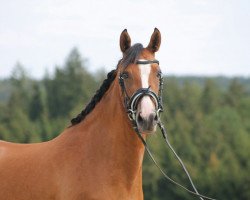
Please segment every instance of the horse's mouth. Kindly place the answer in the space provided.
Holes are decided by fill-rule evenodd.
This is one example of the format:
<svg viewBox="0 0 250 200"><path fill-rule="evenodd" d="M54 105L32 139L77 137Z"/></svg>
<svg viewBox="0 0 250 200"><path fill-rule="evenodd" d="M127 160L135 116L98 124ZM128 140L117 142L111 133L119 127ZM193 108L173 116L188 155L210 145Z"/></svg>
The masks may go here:
<svg viewBox="0 0 250 200"><path fill-rule="evenodd" d="M152 114L153 115L149 115L149 117L145 119L140 116L140 113L138 113L136 117L136 120L137 126L140 132L148 134L152 134L156 131L157 123L158 120L156 115Z"/></svg>
<svg viewBox="0 0 250 200"><path fill-rule="evenodd" d="M139 131L145 134L151 135L155 134L156 130L156 126L154 126L154 128L146 130L143 129L139 127Z"/></svg>

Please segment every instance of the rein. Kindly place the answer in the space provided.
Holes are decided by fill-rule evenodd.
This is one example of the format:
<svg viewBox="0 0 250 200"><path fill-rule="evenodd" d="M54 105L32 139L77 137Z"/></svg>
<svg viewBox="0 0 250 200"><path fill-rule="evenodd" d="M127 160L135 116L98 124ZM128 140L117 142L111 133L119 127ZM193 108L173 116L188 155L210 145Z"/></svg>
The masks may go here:
<svg viewBox="0 0 250 200"><path fill-rule="evenodd" d="M199 194L199 193L194 184L189 173L180 157L177 154L170 143L168 139L167 133L165 128L163 124L161 123L160 118L160 113L163 112L162 99L163 84L163 80L162 73L160 72L158 73L159 83L159 88L158 95L151 90L150 91L150 86L147 88L142 88L138 89L130 98L129 96L126 89L125 85L124 80L127 77L122 76L125 74L120 73L119 78L119 83L121 87L123 95L125 93L124 102L128 116L136 133L143 144L149 156L153 162L167 180L169 180L171 183L176 185L180 187L189 193L200 198L202 200L206 199L211 200L215 200L215 199ZM184 186L169 177L162 169L156 161L141 133L138 128L136 121L136 118L137 106L140 100L143 96L147 96L151 97L154 101L156 106L156 113L158 121L157 124L159 127L162 133L164 140L179 162L187 176L189 180L194 191L192 191L188 189ZM135 63L138 64L150 64L155 63L159 64L159 60L139 60Z"/></svg>

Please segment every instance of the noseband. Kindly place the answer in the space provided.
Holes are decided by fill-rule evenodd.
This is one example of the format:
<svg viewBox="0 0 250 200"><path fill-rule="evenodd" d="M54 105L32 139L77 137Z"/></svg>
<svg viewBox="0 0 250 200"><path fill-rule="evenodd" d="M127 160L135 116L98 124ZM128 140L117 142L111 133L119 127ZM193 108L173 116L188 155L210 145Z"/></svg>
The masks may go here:
<svg viewBox="0 0 250 200"><path fill-rule="evenodd" d="M158 95L153 91L150 89L150 85L148 88L141 88L139 89L131 96L128 95L127 91L125 86L123 73L120 73L119 78L119 83L121 87L122 91L125 95L124 102L127 112L128 116L131 121L135 121L136 119L136 115L137 109L139 102L144 96L148 96L154 101L156 109L156 114L158 118L160 114L163 110L162 101L163 80L162 74L160 71L157 76L158 76L159 80L159 88ZM159 61L157 60L144 60L142 61L137 59L136 64L143 64L143 65L156 63L157 64L159 65Z"/></svg>

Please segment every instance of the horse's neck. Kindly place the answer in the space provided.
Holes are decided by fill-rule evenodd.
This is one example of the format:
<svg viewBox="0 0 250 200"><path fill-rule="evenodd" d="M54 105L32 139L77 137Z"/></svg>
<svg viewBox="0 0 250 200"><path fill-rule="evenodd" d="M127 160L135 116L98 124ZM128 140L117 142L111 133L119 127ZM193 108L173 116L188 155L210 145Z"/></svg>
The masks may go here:
<svg viewBox="0 0 250 200"><path fill-rule="evenodd" d="M115 81L99 103L97 104L95 108L81 123L70 128L73 131L67 136L72 137L77 133L77 140L79 147L83 151L82 154L95 163L94 169L99 167L103 170L110 170L110 175L114 177L118 175L120 180L124 179L124 181L131 185L131 181L140 181L141 177L141 169L144 151L144 147L133 129L124 108L123 101L123 97L121 96L118 83Z"/></svg>

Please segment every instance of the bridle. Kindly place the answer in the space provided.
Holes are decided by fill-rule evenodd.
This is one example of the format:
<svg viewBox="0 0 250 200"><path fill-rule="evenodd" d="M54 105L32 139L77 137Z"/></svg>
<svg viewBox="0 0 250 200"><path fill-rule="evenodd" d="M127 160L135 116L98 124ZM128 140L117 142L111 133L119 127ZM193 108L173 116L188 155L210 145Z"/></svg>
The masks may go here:
<svg viewBox="0 0 250 200"><path fill-rule="evenodd" d="M215 199L199 194L184 164L173 148L168 139L166 130L164 126L160 120L160 113L163 112L162 96L163 86L163 79L162 74L159 70L158 76L159 80L159 88L158 95L148 87L149 88L142 88L138 89L135 93L129 96L126 89L124 81L125 78L121 72L119 75L119 83L121 87L122 92L124 96L124 103L126 111L130 120L132 124L133 128L145 147L146 150L151 159L166 179L167 179L172 183L180 187L188 192L193 195L197 196L202 200L207 199L211 200L215 200ZM154 101L156 109L156 113L158 121L157 123L162 133L164 139L168 146L174 154L177 159L185 172L194 190L192 191L188 189L174 180L169 177L161 168L154 158L147 144L139 130L136 121L136 114L138 105L142 97L148 96ZM159 65L159 60L137 60L134 64L151 64L155 63Z"/></svg>
<svg viewBox="0 0 250 200"><path fill-rule="evenodd" d="M128 116L131 121L136 120L136 113L139 102L143 96L148 96L154 101L156 109L156 112L157 118L159 117L161 112L163 112L162 100L163 80L162 74L160 70L157 75L159 79L159 88L158 95L153 91L150 89L150 85L148 88L141 88L139 89L130 97L127 92L124 81L123 73L120 73L119 78L119 83L121 87L123 95L124 94L125 95L124 102ZM151 64L155 63L159 65L159 61L157 60L137 60L135 64Z"/></svg>

